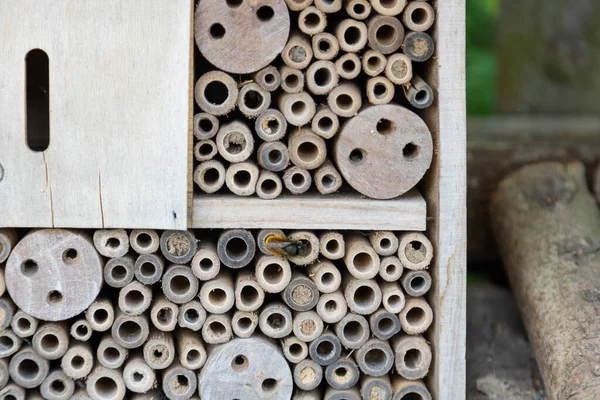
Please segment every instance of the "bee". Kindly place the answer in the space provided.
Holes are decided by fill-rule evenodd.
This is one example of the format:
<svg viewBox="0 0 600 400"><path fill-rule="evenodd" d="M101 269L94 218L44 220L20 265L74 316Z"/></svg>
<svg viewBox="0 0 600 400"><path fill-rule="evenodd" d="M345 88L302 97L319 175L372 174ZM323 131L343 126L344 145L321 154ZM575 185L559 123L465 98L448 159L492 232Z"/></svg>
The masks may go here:
<svg viewBox="0 0 600 400"><path fill-rule="evenodd" d="M265 238L265 247L271 254L285 258L289 258L294 257L301 256L304 252L306 248L306 243L301 240L293 241L282 235L270 235Z"/></svg>

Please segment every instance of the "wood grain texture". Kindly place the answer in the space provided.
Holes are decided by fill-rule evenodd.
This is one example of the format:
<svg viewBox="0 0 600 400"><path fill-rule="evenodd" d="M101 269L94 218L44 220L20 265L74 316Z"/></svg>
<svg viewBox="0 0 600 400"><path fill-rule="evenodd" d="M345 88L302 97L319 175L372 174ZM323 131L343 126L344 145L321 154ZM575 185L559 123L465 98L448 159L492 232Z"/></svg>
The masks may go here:
<svg viewBox="0 0 600 400"><path fill-rule="evenodd" d="M6 149L0 157L5 176L0 182L0 226L41 227L145 227L184 229L187 217L191 6L191 1L153 0L150 6L145 0L120 1L9 0L0 2L0 24L2 28L0 74L11 78L0 81L0 120L4 121L0 135L0 148ZM50 145L44 152L34 152L26 146L25 107L25 55L35 47L44 50L49 58Z"/></svg>
<svg viewBox="0 0 600 400"><path fill-rule="evenodd" d="M423 231L426 226L426 206L424 198L415 189L396 200L371 200L363 197L337 194L325 197L319 197L312 195L283 195L275 200L265 200L258 198L242 198L230 195L206 196L196 196L194 200L192 228L236 228L259 229L269 228L288 229L320 229L333 230L342 229Z"/></svg>

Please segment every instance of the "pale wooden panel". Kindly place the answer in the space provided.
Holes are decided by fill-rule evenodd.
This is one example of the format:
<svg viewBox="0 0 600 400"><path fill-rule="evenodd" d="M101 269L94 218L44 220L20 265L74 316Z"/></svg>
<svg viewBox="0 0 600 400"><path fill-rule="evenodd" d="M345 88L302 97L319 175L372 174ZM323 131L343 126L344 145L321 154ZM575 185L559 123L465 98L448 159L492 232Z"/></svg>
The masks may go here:
<svg viewBox="0 0 600 400"><path fill-rule="evenodd" d="M0 46L0 122L0 159L5 175L0 184L0 226L45 227L126 227L185 228L187 216L191 1L153 0L99 0L91 1L45 0L3 0L0 4L1 37ZM50 67L50 146L44 153L34 152L27 147L25 137L25 56L33 48L41 48L48 54Z"/></svg>
<svg viewBox="0 0 600 400"><path fill-rule="evenodd" d="M415 189L398 199L392 200L373 200L358 196L337 195L327 196L302 196L284 195L275 200L265 200L258 198L245 198L229 195L198 196L194 198L192 228L244 228L315 229L338 230L352 229L367 230L392 230L423 231L426 226L426 205L424 199Z"/></svg>

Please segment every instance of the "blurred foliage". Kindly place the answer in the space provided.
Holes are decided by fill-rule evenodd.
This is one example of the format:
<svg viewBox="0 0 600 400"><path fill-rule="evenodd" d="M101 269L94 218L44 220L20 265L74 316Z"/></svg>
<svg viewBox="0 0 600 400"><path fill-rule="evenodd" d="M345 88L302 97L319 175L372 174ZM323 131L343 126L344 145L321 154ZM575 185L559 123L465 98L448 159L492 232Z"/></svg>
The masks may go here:
<svg viewBox="0 0 600 400"><path fill-rule="evenodd" d="M469 115L486 115L494 113L496 104L497 88L497 66L495 44L495 30L500 0L466 0L466 41L467 49L466 53L467 65L467 110Z"/></svg>

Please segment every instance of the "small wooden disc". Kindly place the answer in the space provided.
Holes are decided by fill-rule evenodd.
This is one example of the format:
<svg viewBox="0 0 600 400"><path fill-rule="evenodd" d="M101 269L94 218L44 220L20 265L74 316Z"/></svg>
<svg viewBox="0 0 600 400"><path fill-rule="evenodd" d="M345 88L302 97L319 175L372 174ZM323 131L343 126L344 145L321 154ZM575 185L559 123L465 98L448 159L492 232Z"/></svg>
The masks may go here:
<svg viewBox="0 0 600 400"><path fill-rule="evenodd" d="M334 156L340 172L351 186L364 195L377 199L388 199L396 197L408 191L420 181L430 166L433 154L433 144L431 134L426 124L418 115L399 105L388 104L366 107L353 118L349 119L342 128L335 143Z"/></svg>
<svg viewBox="0 0 600 400"><path fill-rule="evenodd" d="M7 288L12 298L19 308L28 314L41 320L52 321L64 320L73 317L87 309L96 298L101 288L103 263L92 242L87 235L61 229L43 229L31 233L22 239L14 248L6 264L5 276Z"/></svg>
<svg viewBox="0 0 600 400"><path fill-rule="evenodd" d="M284 0L240 0L234 1L212 0L201 0L198 4L195 15L195 40L200 51L214 66L227 72L244 74L255 72L268 65L281 53L288 40L290 28L290 19L288 9Z"/></svg>

